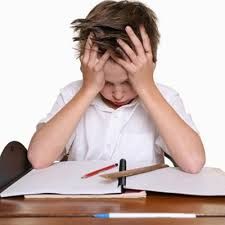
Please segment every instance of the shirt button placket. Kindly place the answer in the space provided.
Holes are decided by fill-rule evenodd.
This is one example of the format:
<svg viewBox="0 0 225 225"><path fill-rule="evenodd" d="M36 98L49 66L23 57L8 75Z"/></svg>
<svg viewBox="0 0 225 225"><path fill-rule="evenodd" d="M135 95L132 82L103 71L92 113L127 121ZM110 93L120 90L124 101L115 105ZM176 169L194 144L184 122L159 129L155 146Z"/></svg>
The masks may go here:
<svg viewBox="0 0 225 225"><path fill-rule="evenodd" d="M106 147L105 151L103 155L103 158L107 159L107 158L111 157L112 153L113 150L115 145L116 145L116 141L119 134L119 127L120 123L118 122L118 118L119 118L117 114L116 113L112 113L111 115L110 122L107 133L106 138Z"/></svg>

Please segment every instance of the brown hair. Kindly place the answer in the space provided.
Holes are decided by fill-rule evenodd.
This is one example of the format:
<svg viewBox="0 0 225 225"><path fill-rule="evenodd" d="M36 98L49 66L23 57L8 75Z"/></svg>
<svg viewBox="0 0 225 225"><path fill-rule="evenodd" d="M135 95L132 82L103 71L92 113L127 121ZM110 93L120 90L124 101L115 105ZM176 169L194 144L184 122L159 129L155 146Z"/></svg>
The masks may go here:
<svg viewBox="0 0 225 225"><path fill-rule="evenodd" d="M157 25L157 18L154 12L149 8L142 3L137 1L129 1L125 0L119 1L110 1L106 0L96 5L89 13L85 19L75 19L71 24L75 34L75 32L79 31L79 35L77 37L73 37L73 41L79 41L78 53L79 53L78 57L81 57L84 53L85 44L89 34L93 32L92 41L98 45L100 55L104 54L104 52L108 49L112 50L117 56L121 58L123 57L120 51L124 52L120 47L116 41L117 37L123 40L135 51L133 44L127 34L124 28L128 25L131 26L138 38L142 41L141 35L139 29L139 25L143 24L150 39L153 57L153 62L157 62L157 48L159 41L160 36Z"/></svg>

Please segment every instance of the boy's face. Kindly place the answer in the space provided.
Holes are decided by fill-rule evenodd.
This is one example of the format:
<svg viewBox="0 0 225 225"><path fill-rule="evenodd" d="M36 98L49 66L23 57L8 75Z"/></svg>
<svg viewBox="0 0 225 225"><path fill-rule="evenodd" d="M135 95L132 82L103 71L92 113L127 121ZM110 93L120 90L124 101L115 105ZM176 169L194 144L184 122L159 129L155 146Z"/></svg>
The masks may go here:
<svg viewBox="0 0 225 225"><path fill-rule="evenodd" d="M136 98L137 94L129 82L126 70L124 69L117 63L112 60L108 60L105 64L104 68L105 80L105 84L103 88L100 92L103 101L109 106L115 109L121 107L119 106L125 105L129 103L135 98Z"/></svg>

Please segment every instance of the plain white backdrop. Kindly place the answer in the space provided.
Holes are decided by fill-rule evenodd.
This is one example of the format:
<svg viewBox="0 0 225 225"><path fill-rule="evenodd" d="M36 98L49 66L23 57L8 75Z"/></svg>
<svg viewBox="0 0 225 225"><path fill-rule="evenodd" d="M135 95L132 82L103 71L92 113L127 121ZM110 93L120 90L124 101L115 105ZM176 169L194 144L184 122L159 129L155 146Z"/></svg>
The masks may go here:
<svg viewBox="0 0 225 225"><path fill-rule="evenodd" d="M35 0L19 0L0 1L0 101L1 105L0 116L0 153L9 141L18 140L28 147L30 139L35 130L36 124L51 108L61 88L73 80L81 79L82 75L79 69L79 60L75 58L74 45L72 41L72 30L69 25L75 18L84 18L91 9L100 1L94 0L77 1L73 0ZM220 167L225 170L225 161L224 157L225 147L224 141L225 109L224 103L225 89L224 85L225 67L225 33L224 26L225 16L224 0L172 0L168 1L162 0L141 1L145 3L155 11L159 20L159 28L161 35L161 40L158 52L158 61L154 77L156 81L172 87L179 92L201 135L205 147L207 159L206 166Z"/></svg>

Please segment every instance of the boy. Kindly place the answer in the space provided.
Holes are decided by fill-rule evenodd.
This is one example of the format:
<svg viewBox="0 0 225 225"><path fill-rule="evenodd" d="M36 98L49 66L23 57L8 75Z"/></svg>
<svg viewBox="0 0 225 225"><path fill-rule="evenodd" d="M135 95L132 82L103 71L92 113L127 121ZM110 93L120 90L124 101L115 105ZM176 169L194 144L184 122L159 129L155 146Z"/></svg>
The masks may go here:
<svg viewBox="0 0 225 225"><path fill-rule="evenodd" d="M202 142L190 117L185 111L182 101L177 92L170 88L154 82L153 74L157 58L157 47L159 40L159 34L157 26L157 19L153 11L140 2L120 1L103 1L93 8L85 19L77 19L72 24L74 31L80 31L79 36L74 38L74 41L79 41L79 56L81 63L81 70L84 80L71 83L62 89L50 113L39 123L37 131L32 137L28 151L28 157L34 168L42 168L51 165L56 159L60 159L65 153L69 153L69 160L104 160L125 158L129 161L146 161L150 164L163 162L164 153L168 154L182 170L192 173L199 173L205 162L205 154Z"/></svg>

